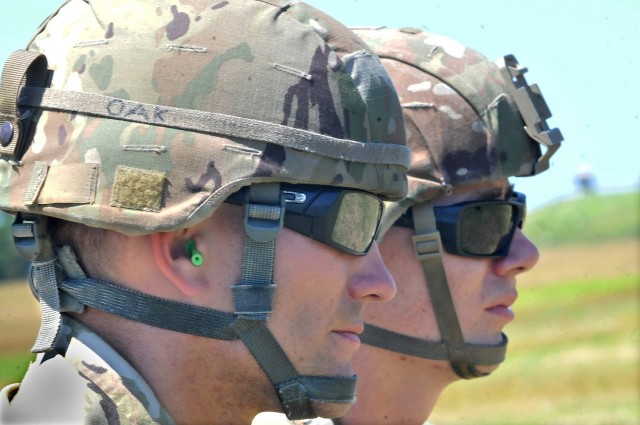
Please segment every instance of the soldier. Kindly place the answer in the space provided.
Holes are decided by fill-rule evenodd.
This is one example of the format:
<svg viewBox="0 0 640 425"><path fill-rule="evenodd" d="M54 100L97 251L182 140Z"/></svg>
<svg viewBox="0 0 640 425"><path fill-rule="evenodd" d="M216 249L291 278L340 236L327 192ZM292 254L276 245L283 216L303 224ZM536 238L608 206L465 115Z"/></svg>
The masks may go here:
<svg viewBox="0 0 640 425"><path fill-rule="evenodd" d="M529 86L523 75L527 70L511 55L499 59L497 63L449 38L416 30L379 29L356 31L381 58L395 85L401 100L412 161L409 173L409 193L405 200L387 205L383 219L380 246L381 253L398 286L398 293L392 302L373 307L364 315L367 323L362 339L365 344L356 355L354 367L361 380L358 386L358 402L341 424L424 423L444 388L455 380L486 376L504 360L508 340L501 329L514 318L510 307L517 300L516 277L534 267L539 257L537 249L521 230L526 208L525 195L514 191L508 177L535 175L549 168L549 159L560 145L562 137L558 129L549 129L545 120L551 115L536 85Z"/></svg>
<svg viewBox="0 0 640 425"><path fill-rule="evenodd" d="M528 85L523 76L525 69L511 56L505 56L495 64L479 53L443 36L411 29L396 30L383 28L355 30L380 58L396 86L404 113L409 147L412 152L408 196L403 201L386 204L381 230L380 251L397 284L398 292L392 302L373 305L365 313L366 326L362 338L363 345L354 357L354 367L359 378L357 404L336 424L422 424L428 417L442 391L454 381L488 375L504 360L507 341L501 329L514 318L510 307L517 300L516 277L534 266L539 256L537 249L521 231L526 206L525 195L514 191L508 177L535 175L547 169L550 157L560 145L562 137L557 129L548 129L545 119L551 116L537 87Z"/></svg>
<svg viewBox="0 0 640 425"><path fill-rule="evenodd" d="M350 363L363 329L363 308L370 301L389 301L396 289L374 243L384 201L404 197L409 159L400 104L386 71L356 35L326 15L300 2L243 0L178 2L137 0L70 0L44 22L26 49L15 52L5 64L0 89L0 208L15 215L13 231L18 251L32 262L29 281L42 309L42 323L33 351L39 353L21 384L9 385L0 393L0 423L248 423L261 410L284 411L291 419L342 416L354 400L355 377Z"/></svg>

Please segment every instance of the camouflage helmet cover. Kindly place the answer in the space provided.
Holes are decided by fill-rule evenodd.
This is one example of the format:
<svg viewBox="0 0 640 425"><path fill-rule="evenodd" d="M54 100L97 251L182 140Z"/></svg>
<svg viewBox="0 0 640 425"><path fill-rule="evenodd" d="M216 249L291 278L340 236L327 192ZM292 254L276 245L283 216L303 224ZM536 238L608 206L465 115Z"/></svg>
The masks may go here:
<svg viewBox="0 0 640 425"><path fill-rule="evenodd" d="M452 187L485 182L513 176L528 176L544 170L536 166L541 155L540 142L529 135L520 109L509 90L508 83L497 65L478 52L462 45L453 39L419 30L378 28L355 30L380 58L393 80L403 108L407 133L407 144L413 154L409 175L409 191L406 199L387 208L383 230L392 225L396 218L414 203L427 201L446 192Z"/></svg>
<svg viewBox="0 0 640 425"><path fill-rule="evenodd" d="M19 93L17 119L7 112L16 98L0 101L0 125L3 129L0 151L0 210L46 215L131 234L140 234L186 227L208 217L227 196L241 186L256 182L281 181L346 186L367 190L387 199L398 199L406 193L405 171L409 164L401 109L394 89L384 68L358 37L330 17L300 2L233 0L216 3L198 0L183 2L127 0L69 0L41 26L26 50L45 55L49 70L44 87L25 87ZM10 131L30 110L35 112L31 131ZM10 79L3 74L3 93Z"/></svg>

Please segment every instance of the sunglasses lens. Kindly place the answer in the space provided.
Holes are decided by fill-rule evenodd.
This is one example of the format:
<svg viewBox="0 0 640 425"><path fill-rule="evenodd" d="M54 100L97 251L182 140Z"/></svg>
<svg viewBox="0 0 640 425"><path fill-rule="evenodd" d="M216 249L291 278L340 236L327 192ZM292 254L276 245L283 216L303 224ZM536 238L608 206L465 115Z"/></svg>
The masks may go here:
<svg viewBox="0 0 640 425"><path fill-rule="evenodd" d="M459 222L460 247L464 252L477 255L492 255L504 248L505 244L509 239L513 226L514 206L507 204L488 204L470 205L463 209L460 215Z"/></svg>
<svg viewBox="0 0 640 425"><path fill-rule="evenodd" d="M343 195L340 201L339 208L331 234L331 240L336 244L356 253L365 253L370 246L376 234L381 214L382 205L380 200L376 197L366 193L358 192L348 192Z"/></svg>
<svg viewBox="0 0 640 425"><path fill-rule="evenodd" d="M367 253L376 236L383 209L383 203L379 198L367 192L326 186L306 185L293 185L281 184L285 205L284 226L296 232L354 255L363 255ZM237 205L243 205L246 201L246 189L244 188L227 197L226 202Z"/></svg>

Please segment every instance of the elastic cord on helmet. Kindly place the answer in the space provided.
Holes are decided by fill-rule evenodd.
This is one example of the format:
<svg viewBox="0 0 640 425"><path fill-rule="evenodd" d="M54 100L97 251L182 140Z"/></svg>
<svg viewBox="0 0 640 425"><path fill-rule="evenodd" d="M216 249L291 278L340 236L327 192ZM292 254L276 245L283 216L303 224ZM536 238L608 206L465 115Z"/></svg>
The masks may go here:
<svg viewBox="0 0 640 425"><path fill-rule="evenodd" d="M415 233L413 237L417 258L421 262L442 342L434 342L411 337L367 324L361 339L364 343L381 348L419 357L436 360L448 360L455 373L462 378L467 379L489 375L478 370L477 365L494 365L504 361L508 339L503 333L501 343L491 346L465 343L461 328L455 310L442 259L442 245L436 225L432 202L427 202L412 205Z"/></svg>
<svg viewBox="0 0 640 425"><path fill-rule="evenodd" d="M76 113L104 118L150 125L246 139L270 143L303 151L317 153L327 157L337 159L348 158L352 161L370 164L398 165L408 167L411 155L404 145L397 145L386 143L365 143L352 140L338 138L306 130L254 119L211 112L137 102L93 93L59 90L34 86L23 86L17 101L18 106Z"/></svg>

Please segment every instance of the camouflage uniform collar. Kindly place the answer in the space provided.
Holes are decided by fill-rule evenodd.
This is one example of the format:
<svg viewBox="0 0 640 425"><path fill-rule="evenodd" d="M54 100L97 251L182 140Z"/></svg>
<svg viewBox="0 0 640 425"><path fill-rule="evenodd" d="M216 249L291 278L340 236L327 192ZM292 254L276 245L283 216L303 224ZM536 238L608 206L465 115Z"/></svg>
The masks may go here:
<svg viewBox="0 0 640 425"><path fill-rule="evenodd" d="M62 328L64 335L69 330L71 338L65 357L71 363L80 371L86 367L96 371L96 380L99 374L117 376L124 388L118 389L124 391L116 397L122 397L126 394L135 397L144 407L152 418L162 423L173 424L173 420L160 403L153 391L139 373L112 347L91 329L79 321L63 313ZM93 367L87 362L93 360Z"/></svg>
<svg viewBox="0 0 640 425"><path fill-rule="evenodd" d="M1 392L0 411L0 423L88 423L103 424L116 423L175 424L173 420L160 403L151 389L137 371L109 345L89 328L66 314L62 314L61 332L55 348L64 349L64 354L54 355L43 353L38 356L27 372L18 389L15 385L7 387Z"/></svg>

